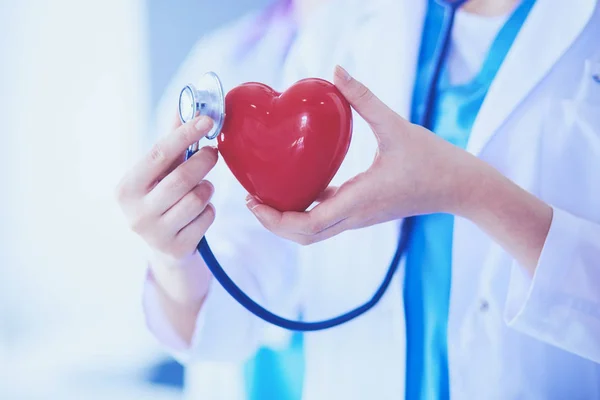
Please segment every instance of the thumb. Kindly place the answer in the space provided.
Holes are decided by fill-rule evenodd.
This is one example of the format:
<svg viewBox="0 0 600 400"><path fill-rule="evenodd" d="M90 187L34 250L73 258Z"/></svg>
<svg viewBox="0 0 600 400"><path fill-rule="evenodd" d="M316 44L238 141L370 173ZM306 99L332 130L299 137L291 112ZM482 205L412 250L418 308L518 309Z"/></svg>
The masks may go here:
<svg viewBox="0 0 600 400"><path fill-rule="evenodd" d="M182 125L182 122L180 117L179 112L176 112L172 121L171 122L171 131L173 131Z"/></svg>
<svg viewBox="0 0 600 400"><path fill-rule="evenodd" d="M334 78L334 82L336 86L362 118L366 120L373 129L375 134L381 139L381 135L391 130L385 128L396 124L399 120L404 121L399 116L378 98L363 84L354 78L344 69L339 65L335 67Z"/></svg>

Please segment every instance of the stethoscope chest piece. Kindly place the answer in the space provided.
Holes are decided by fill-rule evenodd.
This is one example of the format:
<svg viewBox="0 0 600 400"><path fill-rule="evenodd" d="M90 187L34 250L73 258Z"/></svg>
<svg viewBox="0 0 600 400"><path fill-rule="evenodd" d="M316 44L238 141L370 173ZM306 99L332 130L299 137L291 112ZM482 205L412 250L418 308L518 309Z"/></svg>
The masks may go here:
<svg viewBox="0 0 600 400"><path fill-rule="evenodd" d="M216 74L212 72L208 72L201 77L196 86L190 84L184 87L180 93L179 100L179 115L183 124L201 115L210 117L214 122L212 129L204 136L208 139L214 139L221 131L223 126L225 115L225 100L223 88L220 80Z"/></svg>

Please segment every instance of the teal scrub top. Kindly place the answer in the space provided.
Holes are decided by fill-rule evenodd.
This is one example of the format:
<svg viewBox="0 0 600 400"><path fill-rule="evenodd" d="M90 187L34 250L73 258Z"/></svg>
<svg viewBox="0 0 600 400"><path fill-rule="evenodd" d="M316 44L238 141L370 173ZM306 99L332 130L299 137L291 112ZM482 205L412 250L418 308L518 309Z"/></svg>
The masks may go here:
<svg viewBox="0 0 600 400"><path fill-rule="evenodd" d="M433 214L416 217L414 223L406 258L404 289L404 299L406 319L407 350L406 369L406 400L449 399L449 386L447 352L447 325L451 282L452 254L453 216L446 214ZM451 86L446 68L442 69L438 84L429 128L435 133L456 146L465 150L473 124L490 86L535 1L524 0L515 10L501 29L492 44L480 71L469 83ZM422 113L427 80L434 61L433 56L443 22L444 8L434 1L430 0L428 6L418 64L418 72L414 91L411 118L415 122Z"/></svg>
<svg viewBox="0 0 600 400"><path fill-rule="evenodd" d="M302 396L302 390L304 379L304 368L303 335L299 332L294 332L289 348L278 350L263 347L259 349L255 357L245 365L244 372L246 384L246 398L250 400L300 400Z"/></svg>

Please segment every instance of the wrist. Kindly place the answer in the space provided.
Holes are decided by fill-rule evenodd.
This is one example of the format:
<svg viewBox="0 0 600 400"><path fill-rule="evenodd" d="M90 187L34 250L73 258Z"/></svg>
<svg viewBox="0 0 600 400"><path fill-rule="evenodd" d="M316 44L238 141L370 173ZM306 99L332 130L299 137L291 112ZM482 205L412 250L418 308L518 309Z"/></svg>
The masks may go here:
<svg viewBox="0 0 600 400"><path fill-rule="evenodd" d="M197 250L186 256L181 258L179 258L154 250L149 258L152 266L157 268L169 270L184 270L197 267L197 265L203 261Z"/></svg>
<svg viewBox="0 0 600 400"><path fill-rule="evenodd" d="M461 149L456 149L458 152L451 156L456 160L452 168L448 168L448 172L446 180L447 184L440 197L442 203L438 208L440 212L470 219L475 217L479 213L483 203L485 202L484 198L493 175L488 165L483 161Z"/></svg>
<svg viewBox="0 0 600 400"><path fill-rule="evenodd" d="M480 161L481 165L473 171L472 183L457 214L469 220L490 236L495 242L501 246L515 259L530 272L534 273L552 221L553 210L549 205L516 184L485 162Z"/></svg>
<svg viewBox="0 0 600 400"><path fill-rule="evenodd" d="M490 196L496 195L500 195L502 176L498 171L479 159L473 156L474 161L466 174L463 174L459 185L460 189L460 193L457 204L455 215L468 219L475 223L483 216L490 205Z"/></svg>
<svg viewBox="0 0 600 400"><path fill-rule="evenodd" d="M201 302L208 292L212 279L212 275L199 253L197 251L183 259L176 259L160 253L154 253L150 259L149 268L155 283L158 286L173 300L181 304L187 304Z"/></svg>

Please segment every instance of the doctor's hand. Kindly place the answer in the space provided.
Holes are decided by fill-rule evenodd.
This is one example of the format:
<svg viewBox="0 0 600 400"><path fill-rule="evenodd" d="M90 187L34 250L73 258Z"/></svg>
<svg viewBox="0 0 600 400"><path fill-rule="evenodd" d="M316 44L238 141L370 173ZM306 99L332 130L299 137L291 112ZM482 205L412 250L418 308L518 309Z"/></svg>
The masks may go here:
<svg viewBox="0 0 600 400"><path fill-rule="evenodd" d="M148 276L163 312L180 338L189 344L193 337L196 318L206 296L212 276L195 247L215 219L215 210L210 201L214 191L213 185L204 178L217 162L217 150L211 147L202 148L184 163L184 155L188 146L204 137L212 127L213 121L206 117L200 117L183 125L177 123L172 132L158 141L150 152L125 175L117 189L117 200L129 222L131 229L139 235L152 250Z"/></svg>
<svg viewBox="0 0 600 400"><path fill-rule="evenodd" d="M411 216L434 213L447 213L469 219L489 235L533 275L549 230L553 214L552 208L505 177L493 167L475 156L447 142L426 129L406 121L380 101L371 91L341 68L337 66L334 82L353 107L369 124L378 142L378 151L370 168L337 188L329 187L322 195L317 206L306 212L281 212L259 203L252 197L247 198L247 205L265 227L280 236L304 245L324 240L345 231Z"/></svg>
<svg viewBox="0 0 600 400"><path fill-rule="evenodd" d="M445 141L426 129L405 120L380 101L371 91L338 66L335 72L334 83L352 106L370 126L378 142L378 149L373 163L368 170L358 175L338 188L330 187L323 194L318 205L309 212L282 212L258 203L254 198L247 198L248 206L266 228L281 236L302 244L308 244L323 240L349 229L354 229L414 215L438 212L460 214L462 205L470 193L470 186L475 181L477 159Z"/></svg>
<svg viewBox="0 0 600 400"><path fill-rule="evenodd" d="M162 263L171 264L179 264L189 259L195 252L196 246L214 220L215 211L210 201L214 191L213 185L204 178L217 162L217 150L211 146L203 147L187 161L183 164L185 152L189 145L201 139L212 127L212 119L205 117L201 117L175 128L172 133L163 137L143 159L127 173L117 189L117 199L131 227L153 250Z"/></svg>

